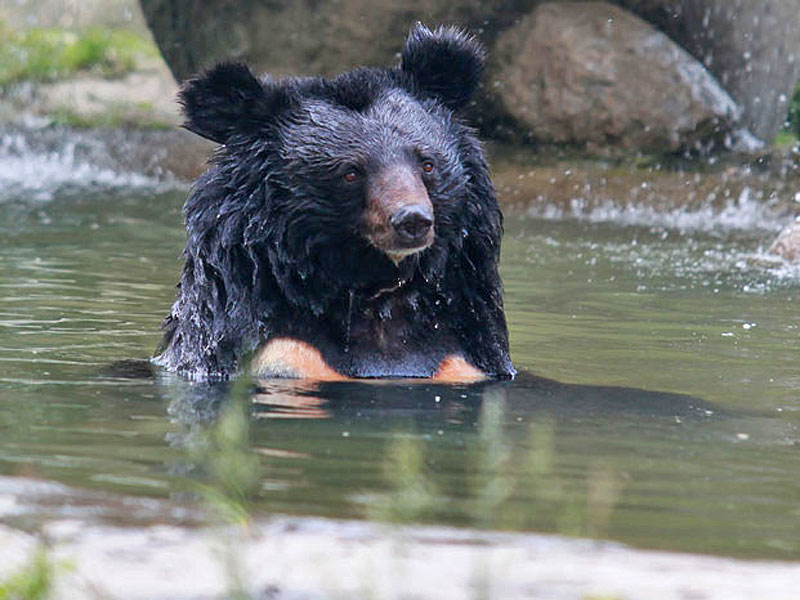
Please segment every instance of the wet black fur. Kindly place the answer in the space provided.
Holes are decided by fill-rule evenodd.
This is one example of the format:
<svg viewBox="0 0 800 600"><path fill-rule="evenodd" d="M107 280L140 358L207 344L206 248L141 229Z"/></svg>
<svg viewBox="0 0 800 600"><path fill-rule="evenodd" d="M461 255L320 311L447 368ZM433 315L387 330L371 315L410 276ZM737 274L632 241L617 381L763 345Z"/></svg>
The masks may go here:
<svg viewBox="0 0 800 600"><path fill-rule="evenodd" d="M400 68L359 68L330 80L321 78L256 79L244 64L222 64L183 84L180 94L188 129L221 144L210 169L196 182L184 208L188 237L178 297L164 324L165 334L156 362L193 379L226 379L234 374L243 356L274 336L293 336L315 345L334 368L350 376L429 376L446 354L459 353L492 377L513 376L498 270L502 221L481 145L457 114L475 89L483 68L483 49L474 39L451 27L432 31L420 25L413 29L404 48ZM365 183L369 177L399 162L416 169L423 160L435 162L434 174L422 176L435 213L435 241L431 247L395 265L359 233L359 218L365 207ZM355 168L362 178L349 185L342 175Z"/></svg>

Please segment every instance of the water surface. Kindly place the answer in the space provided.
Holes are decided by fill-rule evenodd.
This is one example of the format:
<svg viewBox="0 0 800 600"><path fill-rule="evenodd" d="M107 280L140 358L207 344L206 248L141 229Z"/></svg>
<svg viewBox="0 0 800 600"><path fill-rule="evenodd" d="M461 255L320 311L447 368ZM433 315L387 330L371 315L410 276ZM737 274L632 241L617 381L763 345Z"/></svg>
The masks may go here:
<svg viewBox="0 0 800 600"><path fill-rule="evenodd" d="M50 186L6 185L0 203L0 475L38 477L92 490L194 503L197 482L208 481L209 467L196 447L208 444L208 428L230 403L244 403L249 414L249 442L259 461L254 511L361 518L365 517L595 536L642 546L750 557L800 559L800 377L797 373L798 275L791 267L767 268L755 262L779 223L747 227L748 211L713 228L702 211L679 221L633 218L623 212L597 211L580 218L509 214L502 263L513 359L521 375L515 382L470 387L388 383L308 385L196 386L166 374L137 379L108 366L118 360L148 358L158 341L158 325L173 300L184 236L180 212L185 189L165 189L148 180L107 174L84 181L66 176ZM68 498L60 505L21 504L0 513L2 519L31 526L40 518L65 515L130 521L123 505L74 506ZM1 162L7 181L23 181Z"/></svg>

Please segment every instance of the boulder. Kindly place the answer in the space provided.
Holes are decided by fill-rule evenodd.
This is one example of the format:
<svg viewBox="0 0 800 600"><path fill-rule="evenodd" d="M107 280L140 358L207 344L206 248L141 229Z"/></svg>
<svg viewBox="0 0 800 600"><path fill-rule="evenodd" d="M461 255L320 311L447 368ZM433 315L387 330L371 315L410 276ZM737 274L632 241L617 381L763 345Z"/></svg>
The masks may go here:
<svg viewBox="0 0 800 600"><path fill-rule="evenodd" d="M722 142L738 129L740 110L737 104L702 65L657 29L622 8L603 2L549 2L541 5L499 36L491 57L489 92L502 112L512 117L518 129L534 140L549 143L609 146L660 151L705 148Z"/></svg>
<svg viewBox="0 0 800 600"><path fill-rule="evenodd" d="M490 43L494 36L531 8L537 0L525 0L510 4L504 0L429 0L424 3L410 3L404 0L342 0L335 2L297 2L289 0L141 0L141 6L155 39L177 80L181 80L225 57L246 60L258 71L279 75L316 74L330 76L355 66L390 64L398 59L404 37L417 20L432 26L441 23L456 23L469 29Z"/></svg>
<svg viewBox="0 0 800 600"><path fill-rule="evenodd" d="M295 2L282 0L141 0L141 6L155 39L178 81L223 58L245 59L258 70L280 74L333 74L356 65L384 65L395 57L404 34L417 19L429 24L456 22L474 31L491 49L496 39L509 29L520 29L518 22L543 2L537 0L429 0L423 4L392 0L340 0L336 2ZM742 108L743 123L761 139L770 141L778 131L786 116L788 99L800 75L800 14L795 0L612 0L651 23L705 65ZM491 104L480 107L480 114L501 116ZM598 10L589 2L579 5L588 14ZM502 118L493 121L493 127L504 122Z"/></svg>
<svg viewBox="0 0 800 600"><path fill-rule="evenodd" d="M768 254L778 256L790 262L800 262L800 216L796 220L782 230L768 249Z"/></svg>
<svg viewBox="0 0 800 600"><path fill-rule="evenodd" d="M709 69L743 109L743 124L762 140L770 141L782 127L787 115L787 103L800 76L800 10L796 0L618 0L624 5L666 33Z"/></svg>

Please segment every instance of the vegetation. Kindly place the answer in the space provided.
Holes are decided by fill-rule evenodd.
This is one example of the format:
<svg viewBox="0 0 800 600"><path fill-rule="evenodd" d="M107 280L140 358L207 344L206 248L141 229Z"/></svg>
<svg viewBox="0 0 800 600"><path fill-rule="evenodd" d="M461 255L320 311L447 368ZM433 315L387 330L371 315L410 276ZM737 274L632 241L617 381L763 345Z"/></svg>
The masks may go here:
<svg viewBox="0 0 800 600"><path fill-rule="evenodd" d="M445 482L435 481L428 465L436 462L433 450L416 437L401 436L388 446L384 464L387 491L371 496L366 507L367 516L376 521L397 524L435 522L439 512L463 515L463 524L485 529L528 530L551 531L566 535L601 537L606 534L622 490L622 482L617 474L602 464L592 464L584 477L563 478L557 475L555 465L555 431L549 423L531 423L525 448L515 452L504 431L505 407L501 397L487 393L482 406L477 435L466 447L466 474L470 484L465 497L447 494Z"/></svg>
<svg viewBox="0 0 800 600"><path fill-rule="evenodd" d="M106 77L119 77L135 69L139 60L156 57L158 52L152 43L134 32L97 27L91 27L79 33L53 28L35 28L17 33L0 21L0 88L26 80L42 82L61 79L80 71L91 71Z"/></svg>
<svg viewBox="0 0 800 600"><path fill-rule="evenodd" d="M196 441L197 445L193 450L194 459L206 469L206 483L194 487L217 527L217 540L219 544L219 554L227 580L226 598L230 600L250 600L245 563L240 551L242 540L248 535L252 516L252 503L259 495L263 475L259 457L252 449L249 417L244 400L249 383L242 377L234 386L233 399L222 411L215 425Z"/></svg>
<svg viewBox="0 0 800 600"><path fill-rule="evenodd" d="M140 102L134 105L116 104L109 104L105 110L90 114L83 114L64 106L54 109L49 115L52 123L78 129L99 128L132 128L158 130L168 130L174 127L158 118L151 104L144 102Z"/></svg>
<svg viewBox="0 0 800 600"><path fill-rule="evenodd" d="M32 556L29 563L4 581L0 581L0 600L44 600L50 596L53 585L54 568L46 548L40 547Z"/></svg>
<svg viewBox="0 0 800 600"><path fill-rule="evenodd" d="M460 512L464 517L464 524L483 529L495 529L555 531L565 535L603 537L609 528L615 507L621 496L621 482L617 474L600 464L593 464L585 478L575 477L567 480L557 475L555 465L555 429L548 423L531 423L526 447L516 452L507 438L505 404L502 394L487 392L483 400L476 436L467 443L465 472L470 484L465 498L447 494L447 481L437 484L429 465L437 463L434 453L418 436L398 435L388 447L384 461L384 475L388 489L371 497L366 506L367 516L373 520L393 525L403 525L436 520L437 510ZM489 552L476 557L471 576L472 600L487 600L495 597L493 587L505 565L500 557ZM396 529L399 556L403 553L403 527ZM584 600L619 600L612 596L587 596Z"/></svg>
<svg viewBox="0 0 800 600"><path fill-rule="evenodd" d="M800 83L799 81L789 102L789 106L786 126L783 131L779 133L775 143L779 146L796 145L798 139L800 139Z"/></svg>
<svg viewBox="0 0 800 600"><path fill-rule="evenodd" d="M194 450L195 460L207 467L207 484L199 486L199 494L209 510L221 524L248 527L251 520L251 505L261 489L262 472L258 455L253 452L250 439L249 418L242 401L232 401L223 411L202 445Z"/></svg>
<svg viewBox="0 0 800 600"><path fill-rule="evenodd" d="M434 512L439 501L439 492L433 483L427 470L425 446L417 439L399 435L388 447L383 466L383 474L391 490L390 493L376 495L367 506L367 516L374 521L396 524L404 524L413 523L430 516Z"/></svg>

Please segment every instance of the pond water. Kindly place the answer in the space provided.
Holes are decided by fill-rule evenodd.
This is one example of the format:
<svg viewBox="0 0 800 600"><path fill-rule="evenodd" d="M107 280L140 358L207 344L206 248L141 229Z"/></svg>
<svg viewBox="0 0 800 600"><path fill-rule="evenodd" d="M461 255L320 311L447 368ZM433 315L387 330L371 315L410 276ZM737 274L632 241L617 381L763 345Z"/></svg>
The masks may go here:
<svg viewBox="0 0 800 600"><path fill-rule="evenodd" d="M173 300L184 236L180 212L186 189L165 189L141 177L64 175L56 183L34 186L6 162L0 213L0 475L41 478L110 494L167 499L191 507L209 486L248 488L252 512L382 519L561 533L617 540L637 546L747 557L800 559L800 375L797 368L799 275L789 267L767 268L756 260L780 222L748 226L748 211L714 228L702 211L676 222L654 216L638 220L623 212L596 212L580 218L535 216L521 211L508 215L502 262L513 359L521 374L515 382L467 387L396 383L304 385L247 382L210 388L190 384L160 372L151 377L135 362L123 369L117 361L148 358L159 339L158 326ZM109 502L81 506L67 498L46 506L33 502L0 508L0 519L28 527L54 515L130 522L130 507ZM213 423L236 413L241 406L249 417L220 432Z"/></svg>

